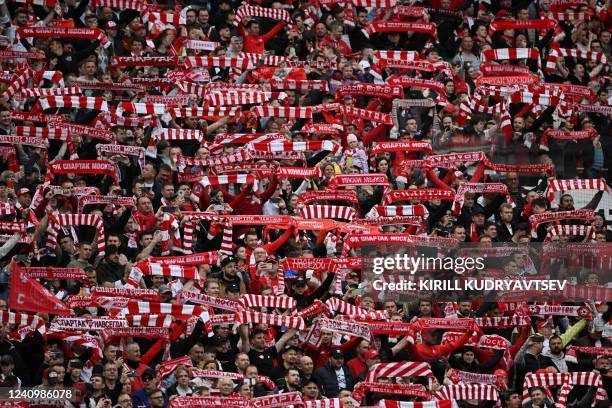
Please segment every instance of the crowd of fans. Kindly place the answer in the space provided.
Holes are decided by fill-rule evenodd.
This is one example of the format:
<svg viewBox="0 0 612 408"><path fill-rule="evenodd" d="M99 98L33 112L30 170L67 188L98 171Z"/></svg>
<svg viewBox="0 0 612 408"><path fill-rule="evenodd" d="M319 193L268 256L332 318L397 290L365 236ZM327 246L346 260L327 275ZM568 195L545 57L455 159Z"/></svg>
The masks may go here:
<svg viewBox="0 0 612 408"><path fill-rule="evenodd" d="M608 194L612 154L610 131L610 6L608 1L493 0L489 1L301 0L208 1L147 3L136 0L0 0L0 79L4 91L0 107L0 257L0 387L71 388L80 395L66 406L94 408L121 407L218 406L272 395L298 392L307 407L396 406L393 401L438 401L426 406L503 407L609 407L612 394L612 339L608 265L563 264L564 275L604 296L563 304L588 313L527 313L527 302L438 301L435 294L401 303L368 293L368 281L358 265L359 248L348 246L348 237L364 234L430 238L432 243L517 246L554 241L599 245L601 257L609 260L612 233L600 204ZM540 274L521 257L508 256L503 271L513 278ZM80 321L117 320L117 315L130 325L122 334L109 326L78 329ZM426 363L424 373L378 370L388 363ZM390 322L385 331L372 324L367 336L352 335L350 323ZM494 334L504 339L504 347L481 347L478 340ZM464 323L459 336L435 318ZM589 383L569 379L576 372L596 374ZM322 258L333 259L342 267L313 267ZM347 325L341 330L319 325L329 318ZM513 59L512 50L537 49L535 59L522 53ZM570 373L559 382L542 380L547 374ZM193 315L163 305L190 305ZM505 318L515 324L493 325L486 319ZM472 394L460 398L454 386L464 386ZM476 392L475 384L491 390L486 398ZM70 312L74 326L58 324ZM262 311L262 322L244 317ZM103 172L94 171L101 162L111 163ZM262 398L258 406L281 406ZM574 207L578 193L585 213ZM504 28L522 20L526 28ZM145 317L163 322L143 324ZM217 400L183 398L215 396Z"/></svg>

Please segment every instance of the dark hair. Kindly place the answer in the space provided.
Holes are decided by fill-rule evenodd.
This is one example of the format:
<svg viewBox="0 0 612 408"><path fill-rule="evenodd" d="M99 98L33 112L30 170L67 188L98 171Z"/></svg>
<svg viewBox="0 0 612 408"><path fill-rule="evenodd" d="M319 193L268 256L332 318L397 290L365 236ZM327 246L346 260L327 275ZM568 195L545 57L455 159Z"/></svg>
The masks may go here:
<svg viewBox="0 0 612 408"><path fill-rule="evenodd" d="M536 206L536 205L542 208L548 208L547 203L547 201L543 198L537 198L532 201L532 207Z"/></svg>
<svg viewBox="0 0 612 408"><path fill-rule="evenodd" d="M251 339L255 337L256 335L263 334L265 335L266 333L267 332L259 328L254 328L256 329L253 329L250 335L250 337Z"/></svg>

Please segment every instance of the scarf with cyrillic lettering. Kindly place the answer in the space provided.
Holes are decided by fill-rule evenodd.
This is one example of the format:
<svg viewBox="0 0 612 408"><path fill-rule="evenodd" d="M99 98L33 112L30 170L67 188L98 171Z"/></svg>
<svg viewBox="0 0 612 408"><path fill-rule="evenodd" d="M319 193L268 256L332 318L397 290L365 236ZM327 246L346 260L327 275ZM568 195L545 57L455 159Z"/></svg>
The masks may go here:
<svg viewBox="0 0 612 408"><path fill-rule="evenodd" d="M405 142L378 142L374 145L370 151L371 155L375 155L380 154L386 152L422 152L426 154L433 154L433 151L430 142L412 141L407 141Z"/></svg>
<svg viewBox="0 0 612 408"><path fill-rule="evenodd" d="M170 336L169 329L166 327L124 327L120 328L105 329L100 333L101 337L107 341L111 338L138 337L152 339L161 339L165 341L170 341Z"/></svg>
<svg viewBox="0 0 612 408"><path fill-rule="evenodd" d="M544 137L550 138L558 140L579 140L592 139L597 135L597 131L593 129L584 130L580 131L567 131L548 129L544 133Z"/></svg>
<svg viewBox="0 0 612 408"><path fill-rule="evenodd" d="M465 183L459 187L453 207L453 210L456 215L460 214L463 205L465 193L486 194L503 194L507 196L509 203L513 204L512 200L511 200L507 186L502 183Z"/></svg>
<svg viewBox="0 0 612 408"><path fill-rule="evenodd" d="M532 235L536 234L538 225L542 223L546 223L560 220L575 219L580 219L588 221L594 220L594 211L591 209L582 209L580 210L563 211L553 212L547 212L540 214L534 214L529 217L529 219L531 226Z"/></svg>
<svg viewBox="0 0 612 408"><path fill-rule="evenodd" d="M145 148L138 146L121 145L111 144L97 144L96 149L99 157L102 153L106 153L108 155L113 155L117 154L135 156L137 157L138 162L141 172L144 168L145 160Z"/></svg>
<svg viewBox="0 0 612 408"><path fill-rule="evenodd" d="M567 348L567 352L572 352L577 353L575 352L592 355L597 355L612 356L612 347L599 347L577 346L571 346Z"/></svg>
<svg viewBox="0 0 612 408"><path fill-rule="evenodd" d="M446 95L446 91L443 83L435 80L421 79L411 77L403 75L403 76L395 75L387 78L386 81L389 84L394 86L409 87L415 87L432 89L442 95Z"/></svg>
<svg viewBox="0 0 612 408"><path fill-rule="evenodd" d="M146 10L146 4L142 3L138 0L92 0L92 7L95 8L102 7L106 7L120 9L129 9L138 11L142 12Z"/></svg>
<svg viewBox="0 0 612 408"><path fill-rule="evenodd" d="M52 214L49 221L47 240L46 247L52 250L57 246L57 236L61 228L69 226L90 226L96 228L98 233L98 238L97 247L99 255L104 255L105 249L105 241L104 224L101 218L95 214Z"/></svg>
<svg viewBox="0 0 612 408"><path fill-rule="evenodd" d="M535 304L531 304L524 307L524 312L528 315L557 315L561 316L564 315L578 317L583 318L592 319L592 313L589 307L585 306L569 306L545 305L547 304L539 305Z"/></svg>
<svg viewBox="0 0 612 408"><path fill-rule="evenodd" d="M362 119L381 124L389 125L393 125L391 114L370 110L349 106L341 105L339 108L339 113L346 116L355 118Z"/></svg>
<svg viewBox="0 0 612 408"><path fill-rule="evenodd" d="M489 31L489 36L492 36L495 31L511 29L520 29L518 30L527 29L548 30L556 28L557 22L551 19L540 19L538 20L495 20L490 24Z"/></svg>
<svg viewBox="0 0 612 408"><path fill-rule="evenodd" d="M563 296L566 298L598 299L608 299L612 294L612 289L604 286L596 285L581 286L573 285L566 285L563 291Z"/></svg>
<svg viewBox="0 0 612 408"><path fill-rule="evenodd" d="M365 95L382 98L403 98L403 89L399 87L395 87L387 85L379 84L356 83L356 84L343 85L337 88L336 93L336 99L341 99L345 95Z"/></svg>
<svg viewBox="0 0 612 408"><path fill-rule="evenodd" d="M241 105L250 104L259 104L267 102L272 99L274 93L270 92L266 92L249 90L216 90L212 91L209 91L203 99L203 103L209 106Z"/></svg>
<svg viewBox="0 0 612 408"><path fill-rule="evenodd" d="M282 326L302 331L306 329L305 321L300 316L286 316L274 314L270 314L252 311L242 311L237 313L236 314L236 321L241 324L261 324L263 323L274 326Z"/></svg>
<svg viewBox="0 0 612 408"><path fill-rule="evenodd" d="M47 170L47 180L52 180L53 176L57 174L68 174L72 173L77 174L103 174L112 178L117 183L118 179L115 165L109 161L103 160L58 160L49 164Z"/></svg>
<svg viewBox="0 0 612 408"><path fill-rule="evenodd" d="M60 122L64 121L64 117L60 115L56 115L37 113L17 111L10 111L12 121L29 121L37 123L43 123Z"/></svg>
<svg viewBox="0 0 612 408"><path fill-rule="evenodd" d="M140 67L145 66L168 67L173 67L177 66L179 61L177 56L159 56L155 57L139 56L115 56L111 58L110 67Z"/></svg>
<svg viewBox="0 0 612 408"><path fill-rule="evenodd" d="M50 128L62 129L66 131L72 135L79 135L96 139L111 143L115 141L115 136L113 132L109 130L97 128L89 126L80 125L76 124L63 122L56 123L50 124Z"/></svg>
<svg viewBox="0 0 612 408"><path fill-rule="evenodd" d="M414 321L415 326L420 330L431 329L461 330L473 330L474 326L474 320L470 318L419 318Z"/></svg>
<svg viewBox="0 0 612 408"><path fill-rule="evenodd" d="M82 93L82 90L77 86L73 87L47 88L29 88L21 89L20 91L24 97L30 98L34 97L49 96L74 95Z"/></svg>
<svg viewBox="0 0 612 408"><path fill-rule="evenodd" d="M63 279L84 281L87 280L87 276L83 270L79 268L62 268L40 267L21 267L22 274L28 278L35 279Z"/></svg>
<svg viewBox="0 0 612 408"><path fill-rule="evenodd" d="M92 205L103 204L110 205L127 206L136 207L136 202L135 198L131 197L109 196L88 195L79 197L78 202L78 212L81 213L86 205Z"/></svg>
<svg viewBox="0 0 612 408"><path fill-rule="evenodd" d="M530 325L531 321L528 316L518 315L510 316L493 317L485 316L481 318L476 318L474 319L477 325L481 328L507 328L521 326L526 326Z"/></svg>
<svg viewBox="0 0 612 408"><path fill-rule="evenodd" d="M155 263L161 265L171 265L194 266L203 265L201 264L217 265L218 261L218 254L215 250L210 252L205 252L199 253L180 256L154 257L148 258L147 262Z"/></svg>
<svg viewBox="0 0 612 408"><path fill-rule="evenodd" d="M498 385L497 376L491 374L487 374L475 373L452 369L449 374L448 378L455 383L460 382L468 383L472 383L489 384Z"/></svg>
<svg viewBox="0 0 612 408"><path fill-rule="evenodd" d="M191 374L193 377L208 378L229 378L237 381L241 381L245 378L242 374L223 371L210 370L193 368L191 370ZM256 376L257 383L263 383L267 388L271 390L276 389L276 385L267 376L260 375Z"/></svg>
<svg viewBox="0 0 612 408"><path fill-rule="evenodd" d="M578 59L585 59L594 61L600 64L606 65L608 62L607 58L603 52L584 51L576 48L568 49L570 48L552 48L547 58L546 64L545 68L547 73L553 73L556 68L556 63L559 56L568 57L572 57Z"/></svg>
<svg viewBox="0 0 612 408"><path fill-rule="evenodd" d="M382 202L383 205L387 205L401 201L411 201L418 200L422 201L437 200L447 200L454 201L455 197L455 191L430 188L426 188L424 189L400 190L389 190L383 195Z"/></svg>
<svg viewBox="0 0 612 408"><path fill-rule="evenodd" d="M158 291L153 289L120 288L108 287L97 286L91 289L91 295L94 297L98 296L109 297L115 296L136 299L158 301L162 299Z"/></svg>
<svg viewBox="0 0 612 408"><path fill-rule="evenodd" d="M296 90L304 92L305 91L318 90L324 92L328 92L328 82L324 80L306 80L284 79L272 78L269 83L271 90Z"/></svg>
<svg viewBox="0 0 612 408"><path fill-rule="evenodd" d="M368 325L363 323L359 323L351 321L347 321L339 319L334 319L320 318L317 322L318 328L323 331L327 331L355 337L360 337L367 340L370 340L372 335Z"/></svg>
<svg viewBox="0 0 612 408"><path fill-rule="evenodd" d="M114 328L127 327L128 325L126 320L122 318L117 318L101 317L97 318L87 317L61 317L57 316L53 321L49 329L88 331L93 331Z"/></svg>
<svg viewBox="0 0 612 408"><path fill-rule="evenodd" d="M375 21L365 27L362 32L369 38L372 33L388 32L415 32L427 34L431 36L436 36L436 26L434 23L420 22L411 22L389 21Z"/></svg>
<svg viewBox="0 0 612 408"><path fill-rule="evenodd" d="M500 76L504 75L517 76L526 76L530 74L529 68L524 66L518 66L502 64L495 64L487 63L480 66L480 70L484 76Z"/></svg>
<svg viewBox="0 0 612 408"><path fill-rule="evenodd" d="M215 154L222 151L224 145L231 144L236 145L252 143L265 142L284 140L288 141L288 135L285 133L256 133L252 134L246 133L220 133L216 135L213 144L207 147L211 154Z"/></svg>
<svg viewBox="0 0 612 408"><path fill-rule="evenodd" d="M433 373L429 364L425 362L416 362L405 361L401 362L379 363L374 365L370 370L365 381L370 383L375 382L378 378L401 377L417 377L422 376L429 377L433 377Z"/></svg>
<svg viewBox="0 0 612 408"><path fill-rule="evenodd" d="M398 384L374 382L359 382L355 387L352 393L352 398L360 403L364 398L366 393L373 393L391 395L397 395L415 397L426 399L430 399L430 392L421 384L404 384L398 383Z"/></svg>
<svg viewBox="0 0 612 408"><path fill-rule="evenodd" d="M307 133L329 135L339 135L345 128L341 125L336 124L318 123L308 123L300 129L300 132Z"/></svg>
<svg viewBox="0 0 612 408"><path fill-rule="evenodd" d="M333 176L329 181L328 186L333 189L340 187L349 186L378 185L388 186L389 182L387 178L386 174L378 173L372 173L368 174L342 174Z"/></svg>
<svg viewBox="0 0 612 408"><path fill-rule="evenodd" d="M308 204L314 201L344 201L355 204L358 203L358 200L356 192L352 190L323 190L319 191L307 191L301 194L298 198L298 202L305 204Z"/></svg>
<svg viewBox="0 0 612 408"><path fill-rule="evenodd" d="M47 147L47 142L43 139L36 137L19 136L7 135L0 135L0 143L4 143L14 145L25 145L32 146L44 149L48 148Z"/></svg>
<svg viewBox="0 0 612 408"><path fill-rule="evenodd" d="M193 266L168 265L156 264L158 263L141 262L132 269L138 269L143 275L154 276L177 277L185 279L190 279L199 280L200 278L197 267Z"/></svg>
<svg viewBox="0 0 612 408"><path fill-rule="evenodd" d="M510 172L524 174L542 173L546 173L550 176L552 176L554 172L554 166L551 164L537 164L517 165L501 163L494 163L485 158L483 161L483 165L487 168L495 171L499 173L504 173Z"/></svg>
<svg viewBox="0 0 612 408"><path fill-rule="evenodd" d="M38 331L43 336L46 332L46 326L45 321L38 316L24 313L18 313L5 310L0 310L0 322L5 325L15 325L19 328L25 326L32 330ZM25 331L21 331L24 335L25 338ZM24 338L20 338L21 341Z"/></svg>
<svg viewBox="0 0 612 408"><path fill-rule="evenodd" d="M292 392L254 398L251 400L254 407L269 408L280 408L288 406L303 406L304 402L302 398L302 393L298 391Z"/></svg>
<svg viewBox="0 0 612 408"><path fill-rule="evenodd" d="M227 310L233 312L237 312L242 309L241 304L238 302L216 297L184 290L181 290L177 296L177 302L182 303L190 302L205 306L210 307L217 309Z"/></svg>

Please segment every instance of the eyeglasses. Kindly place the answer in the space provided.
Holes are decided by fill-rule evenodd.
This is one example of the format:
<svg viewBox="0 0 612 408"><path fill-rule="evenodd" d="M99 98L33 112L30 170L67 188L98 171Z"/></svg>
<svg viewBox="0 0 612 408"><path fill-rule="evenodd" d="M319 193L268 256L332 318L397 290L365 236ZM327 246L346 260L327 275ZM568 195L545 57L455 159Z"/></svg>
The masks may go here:
<svg viewBox="0 0 612 408"><path fill-rule="evenodd" d="M163 396L152 396L151 399L163 399Z"/></svg>

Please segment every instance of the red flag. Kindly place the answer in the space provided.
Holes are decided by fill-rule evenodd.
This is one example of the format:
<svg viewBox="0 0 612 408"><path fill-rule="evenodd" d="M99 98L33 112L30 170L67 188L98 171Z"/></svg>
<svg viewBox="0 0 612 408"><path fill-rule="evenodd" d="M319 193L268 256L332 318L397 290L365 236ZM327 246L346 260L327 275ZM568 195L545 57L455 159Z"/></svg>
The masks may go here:
<svg viewBox="0 0 612 408"><path fill-rule="evenodd" d="M14 261L11 266L11 281L9 303L9 308L15 310L19 310L60 315L72 315L71 309L58 299L38 282L25 276L21 267Z"/></svg>

